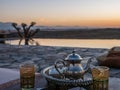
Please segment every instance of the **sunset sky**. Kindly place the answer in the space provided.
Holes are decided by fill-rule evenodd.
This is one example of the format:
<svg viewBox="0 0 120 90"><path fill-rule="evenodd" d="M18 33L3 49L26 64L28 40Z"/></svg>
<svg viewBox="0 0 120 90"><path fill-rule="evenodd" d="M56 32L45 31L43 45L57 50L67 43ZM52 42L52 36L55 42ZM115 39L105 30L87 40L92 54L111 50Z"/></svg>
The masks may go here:
<svg viewBox="0 0 120 90"><path fill-rule="evenodd" d="M68 26L79 26L98 27L120 27L120 0L0 0L0 22L13 22L22 23L20 22L31 23L29 22L34 21L39 25L50 25L57 26L55 25Z"/></svg>

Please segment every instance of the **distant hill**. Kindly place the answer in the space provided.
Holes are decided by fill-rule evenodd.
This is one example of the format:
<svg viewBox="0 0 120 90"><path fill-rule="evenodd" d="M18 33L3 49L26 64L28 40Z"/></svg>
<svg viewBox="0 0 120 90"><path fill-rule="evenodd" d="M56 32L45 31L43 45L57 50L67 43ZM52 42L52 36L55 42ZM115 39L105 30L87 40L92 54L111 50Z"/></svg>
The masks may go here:
<svg viewBox="0 0 120 90"><path fill-rule="evenodd" d="M32 29L40 28L42 30L48 30L52 31L55 30L67 30L76 29L80 29L82 27L74 26L34 26ZM10 25L13 23L9 22L5 23L1 22L0 23L0 30L16 30Z"/></svg>
<svg viewBox="0 0 120 90"><path fill-rule="evenodd" d="M60 38L73 39L120 39L120 28L89 28L81 27L83 28L76 26L72 27L62 26L34 26L36 27L32 28L33 30L37 28L41 29L40 30L35 36L35 38L58 38L62 39ZM12 27L10 22L8 23L4 23L0 22L0 30L3 30L10 31L10 34L6 37L17 37L18 39L18 35L15 29Z"/></svg>
<svg viewBox="0 0 120 90"><path fill-rule="evenodd" d="M41 25L37 26L39 25L35 26L31 29L35 29L38 28L44 31L69 31L74 29L75 30L91 30L95 28L94 26L94 28L90 28L77 26L39 26ZM16 30L10 25L13 23L9 22L5 22L7 23L0 22L0 30Z"/></svg>
<svg viewBox="0 0 120 90"><path fill-rule="evenodd" d="M73 30L75 29L68 31L40 31L33 37L36 38L53 38L56 39L54 38L61 39L120 39L120 29L101 29L87 30ZM18 37L18 34L16 33L11 33L11 34L7 36L9 37Z"/></svg>

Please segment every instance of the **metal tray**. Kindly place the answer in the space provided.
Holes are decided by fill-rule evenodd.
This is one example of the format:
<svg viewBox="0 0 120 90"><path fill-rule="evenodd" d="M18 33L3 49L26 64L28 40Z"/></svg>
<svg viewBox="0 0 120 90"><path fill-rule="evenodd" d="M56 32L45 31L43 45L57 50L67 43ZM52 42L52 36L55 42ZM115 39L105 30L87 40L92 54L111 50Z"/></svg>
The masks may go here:
<svg viewBox="0 0 120 90"><path fill-rule="evenodd" d="M54 66L49 66L51 67L48 67L42 70L41 74L42 72L42 74L46 79L49 83L53 83L59 85L72 86L81 86L82 87L90 85L93 83L92 77L90 73L85 73L84 78L84 79L71 80L69 79L63 79L54 77L48 74L48 71L52 68L54 68Z"/></svg>

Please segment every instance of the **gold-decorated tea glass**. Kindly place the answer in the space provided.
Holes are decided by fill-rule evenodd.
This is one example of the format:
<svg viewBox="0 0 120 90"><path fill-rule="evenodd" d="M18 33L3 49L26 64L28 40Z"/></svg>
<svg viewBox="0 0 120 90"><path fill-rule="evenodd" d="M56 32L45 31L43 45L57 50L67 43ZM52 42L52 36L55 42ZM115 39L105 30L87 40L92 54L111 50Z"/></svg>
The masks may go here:
<svg viewBox="0 0 120 90"><path fill-rule="evenodd" d="M32 63L23 63L25 64L21 64L20 67L20 85L22 90L33 90L34 89L35 79L35 65Z"/></svg>
<svg viewBox="0 0 120 90"><path fill-rule="evenodd" d="M108 90L109 78L109 68L105 66L98 66L93 68L92 69L93 83L93 89L96 90Z"/></svg>

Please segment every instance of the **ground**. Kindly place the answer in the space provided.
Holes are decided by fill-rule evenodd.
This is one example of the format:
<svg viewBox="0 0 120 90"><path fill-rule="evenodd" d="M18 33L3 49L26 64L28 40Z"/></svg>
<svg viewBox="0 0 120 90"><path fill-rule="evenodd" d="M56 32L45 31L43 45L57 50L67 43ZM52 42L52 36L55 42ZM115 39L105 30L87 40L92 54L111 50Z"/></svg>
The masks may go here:
<svg viewBox="0 0 120 90"><path fill-rule="evenodd" d="M74 50L76 50L76 54L77 53L83 58L83 62L87 61L88 59L88 58L92 57L92 59L91 66L96 65L98 65L98 63L96 59L97 57L107 51L108 51L108 49L102 48L85 48L81 47L81 48L62 47L58 47L40 46L24 46L12 45L8 45L0 44L0 74L1 72L0 79L0 84L7 82L11 80L14 80L20 77L19 71L19 67L22 63L31 61L32 62L36 65L36 72L38 72L39 73L42 69L47 67L53 65L56 60L63 59ZM110 77L109 82L110 90L114 90L117 86L118 88L115 90L119 90L120 74L120 69L112 68L110 68ZM14 68L14 72L13 70ZM9 69L6 69L7 68Z"/></svg>
<svg viewBox="0 0 120 90"><path fill-rule="evenodd" d="M57 47L41 46L29 46L25 45L27 46L21 45L22 46L14 45L7 45L1 44L0 47L0 68L4 68L15 69L19 70L19 68L20 64L25 62L32 61L36 66L37 73L38 72L42 70L42 69L47 67L53 65L55 61L61 59L65 59L69 53L70 54L73 50L76 50L76 54L77 53L84 59L83 61L87 60L88 58L92 57L92 61L91 64L94 65L98 65L98 63L96 59L96 57L97 57L103 53L107 51L108 51L108 49L102 48L77 48L73 47L75 48L67 47ZM120 71L119 69L111 68L109 69L111 70L110 75L112 77L119 77L120 79Z"/></svg>

